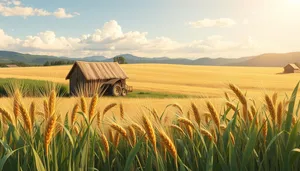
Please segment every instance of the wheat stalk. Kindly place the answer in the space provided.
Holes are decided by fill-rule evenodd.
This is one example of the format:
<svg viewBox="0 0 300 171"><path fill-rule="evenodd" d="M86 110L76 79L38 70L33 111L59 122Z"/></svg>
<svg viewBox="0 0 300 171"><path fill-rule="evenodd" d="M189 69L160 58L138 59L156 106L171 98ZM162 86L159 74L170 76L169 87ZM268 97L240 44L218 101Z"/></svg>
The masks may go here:
<svg viewBox="0 0 300 171"><path fill-rule="evenodd" d="M108 132L109 141L112 142L114 142L114 138L112 129L109 129Z"/></svg>
<svg viewBox="0 0 300 171"><path fill-rule="evenodd" d="M17 90L15 90L13 104L13 111L15 119L16 124L17 124L17 120L20 113L20 105L19 107L21 100L20 102L21 96L20 92L17 88Z"/></svg>
<svg viewBox="0 0 300 171"><path fill-rule="evenodd" d="M20 112L22 116L24 123L30 134L32 131L32 123L29 115L27 110L25 108L23 104L20 104Z"/></svg>
<svg viewBox="0 0 300 171"><path fill-rule="evenodd" d="M185 125L186 127L186 129L188 133L190 139L193 140L193 128L191 126L187 125Z"/></svg>
<svg viewBox="0 0 300 171"><path fill-rule="evenodd" d="M283 109L283 105L281 101L278 105L277 110L277 123L279 127L281 126L282 122L282 117Z"/></svg>
<svg viewBox="0 0 300 171"><path fill-rule="evenodd" d="M97 125L100 130L101 130L101 114L99 110L97 113Z"/></svg>
<svg viewBox="0 0 300 171"><path fill-rule="evenodd" d="M29 111L30 114L30 118L33 126L35 119L35 113L36 107L34 102L32 102L30 106L30 111L29 109L30 113Z"/></svg>
<svg viewBox="0 0 300 171"><path fill-rule="evenodd" d="M264 144L266 141L268 129L268 124L266 118L264 117L262 124L263 122L262 131L262 132L264 139Z"/></svg>
<svg viewBox="0 0 300 171"><path fill-rule="evenodd" d="M215 139L211 133L205 129L201 128L200 129L200 133L208 137L211 141L216 141L213 139Z"/></svg>
<svg viewBox="0 0 300 171"><path fill-rule="evenodd" d="M209 102L205 103L207 104L207 107L211 115L212 119L216 125L219 131L220 129L220 120L218 115L213 105Z"/></svg>
<svg viewBox="0 0 300 171"><path fill-rule="evenodd" d="M119 144L120 140L120 136L119 132L116 132L116 133L114 137L114 142L113 142L115 147L117 148Z"/></svg>
<svg viewBox="0 0 300 171"><path fill-rule="evenodd" d="M277 101L278 95L278 93L274 93L272 97L272 101L274 106L275 106Z"/></svg>
<svg viewBox="0 0 300 171"><path fill-rule="evenodd" d="M265 95L265 99L269 112L271 117L273 121L274 124L276 120L276 118L275 109L273 104L269 96L267 95Z"/></svg>
<svg viewBox="0 0 300 171"><path fill-rule="evenodd" d="M156 138L154 129L149 119L148 119L144 114L142 119L143 121L144 128L150 141L152 144L153 148L155 152L156 153L157 153L156 142Z"/></svg>
<svg viewBox="0 0 300 171"><path fill-rule="evenodd" d="M175 103L171 105L173 106L172 107L176 108L180 113L181 114L183 114L183 112L182 108L179 104Z"/></svg>
<svg viewBox="0 0 300 171"><path fill-rule="evenodd" d="M43 104L44 106L44 116L46 120L47 120L49 116L49 112L48 103L46 99L45 99Z"/></svg>
<svg viewBox="0 0 300 171"><path fill-rule="evenodd" d="M104 108L103 113L103 118L101 119L104 119L104 115L111 109L117 105L116 103L112 103L108 105Z"/></svg>
<svg viewBox="0 0 300 171"><path fill-rule="evenodd" d="M138 132L142 135L145 135L146 137L146 132L145 131L141 126L136 123L133 123L131 126Z"/></svg>
<svg viewBox="0 0 300 171"><path fill-rule="evenodd" d="M211 114L207 112L202 114L204 115L205 118L205 121L208 126L209 123L209 119L211 118Z"/></svg>
<svg viewBox="0 0 300 171"><path fill-rule="evenodd" d="M243 116L244 120L247 120L248 115L247 113L248 111L247 106L247 102L246 98L241 91L237 86L233 84L229 84L229 87L235 94L236 95L243 106Z"/></svg>
<svg viewBox="0 0 300 171"><path fill-rule="evenodd" d="M109 156L109 145L108 141L106 137L102 132L100 135L100 138L104 147L104 150L106 154L106 156Z"/></svg>
<svg viewBox="0 0 300 171"><path fill-rule="evenodd" d="M198 125L199 126L200 126L201 118L200 119L200 114L198 109L194 103L191 103L192 110L196 121Z"/></svg>
<svg viewBox="0 0 300 171"><path fill-rule="evenodd" d="M121 119L124 119L124 111L123 104L121 102L119 106Z"/></svg>
<svg viewBox="0 0 300 171"><path fill-rule="evenodd" d="M72 111L71 116L71 125L74 125L75 121L76 121L77 115L79 108L79 104L75 104Z"/></svg>
<svg viewBox="0 0 300 171"><path fill-rule="evenodd" d="M80 101L81 105L81 109L84 114L88 113L87 112L87 105L86 100L84 96L81 96Z"/></svg>
<svg viewBox="0 0 300 171"><path fill-rule="evenodd" d="M4 118L13 124L13 120L12 117L5 109L1 108L0 107L0 112L4 117Z"/></svg>
<svg viewBox="0 0 300 171"><path fill-rule="evenodd" d="M181 127L177 126L179 125L177 125L173 124L169 126L174 129L175 130L176 130L181 133L184 134L184 132Z"/></svg>
<svg viewBox="0 0 300 171"><path fill-rule="evenodd" d="M110 125L111 127L112 128L118 132L124 137L126 138L127 137L127 133L125 129L121 126L117 124L113 123Z"/></svg>
<svg viewBox="0 0 300 171"><path fill-rule="evenodd" d="M91 122L93 117L94 117L95 112L98 100L98 94L95 94L92 99L90 104L89 111L89 121Z"/></svg>
<svg viewBox="0 0 300 171"><path fill-rule="evenodd" d="M229 96L227 92L224 92L225 97L227 101L231 101Z"/></svg>
<svg viewBox="0 0 300 171"><path fill-rule="evenodd" d="M258 116L256 116L257 114L256 109L254 105L251 105L250 109L251 111L252 116L255 117L255 123L257 127L258 125Z"/></svg>
<svg viewBox="0 0 300 171"><path fill-rule="evenodd" d="M136 142L136 136L134 128L132 126L128 126L128 129L127 127L132 143L132 145L135 146Z"/></svg>
<svg viewBox="0 0 300 171"><path fill-rule="evenodd" d="M164 148L165 146L174 159L175 164L176 162L176 168L177 166L177 151L173 142L163 131L160 131L159 134L162 141L164 145Z"/></svg>
<svg viewBox="0 0 300 171"><path fill-rule="evenodd" d="M45 137L44 141L45 151L46 157L48 154L48 148L52 138L56 124L56 119L57 119L55 115L52 115L49 119L47 125L47 127L45 133Z"/></svg>
<svg viewBox="0 0 300 171"><path fill-rule="evenodd" d="M56 97L56 93L55 90L53 90L50 92L49 103L49 114L50 116L54 114L55 110Z"/></svg>
<svg viewBox="0 0 300 171"><path fill-rule="evenodd" d="M189 126L193 128L194 128L194 126L192 122L188 119L186 118L180 117L176 120L179 122Z"/></svg>

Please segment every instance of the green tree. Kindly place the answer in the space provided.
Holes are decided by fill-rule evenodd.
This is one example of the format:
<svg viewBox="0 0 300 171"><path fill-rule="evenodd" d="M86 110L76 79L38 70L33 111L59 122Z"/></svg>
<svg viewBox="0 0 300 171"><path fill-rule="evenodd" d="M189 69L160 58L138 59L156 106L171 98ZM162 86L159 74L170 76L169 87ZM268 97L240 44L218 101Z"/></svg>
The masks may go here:
<svg viewBox="0 0 300 171"><path fill-rule="evenodd" d="M114 57L113 60L114 62L118 62L120 64L127 64L126 59L122 56L116 56L118 57Z"/></svg>
<svg viewBox="0 0 300 171"><path fill-rule="evenodd" d="M47 60L44 64L44 66L50 66L49 60L48 62Z"/></svg>

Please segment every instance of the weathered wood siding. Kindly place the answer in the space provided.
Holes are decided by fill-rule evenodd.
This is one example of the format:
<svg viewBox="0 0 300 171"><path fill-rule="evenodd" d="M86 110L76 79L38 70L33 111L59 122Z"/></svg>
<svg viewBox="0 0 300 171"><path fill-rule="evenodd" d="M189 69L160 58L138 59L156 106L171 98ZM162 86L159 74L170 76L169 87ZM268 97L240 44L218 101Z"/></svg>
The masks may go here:
<svg viewBox="0 0 300 171"><path fill-rule="evenodd" d="M82 87L79 87L85 85L87 81L84 76L80 69L77 67L75 67L73 72L70 77L70 93L71 95L75 95L76 97L78 90L82 89L80 88Z"/></svg>
<svg viewBox="0 0 300 171"><path fill-rule="evenodd" d="M299 72L299 70L295 70L292 66L288 65L284 67L284 73L292 73Z"/></svg>

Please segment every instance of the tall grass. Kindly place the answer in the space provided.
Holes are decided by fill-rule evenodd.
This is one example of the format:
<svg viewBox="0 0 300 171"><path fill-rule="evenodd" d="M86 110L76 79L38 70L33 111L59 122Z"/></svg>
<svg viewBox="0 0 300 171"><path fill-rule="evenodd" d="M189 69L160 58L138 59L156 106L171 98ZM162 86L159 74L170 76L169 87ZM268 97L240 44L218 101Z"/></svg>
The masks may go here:
<svg viewBox="0 0 300 171"><path fill-rule="evenodd" d="M102 99L95 95L89 105L83 96L78 101L82 103L75 104L72 110L68 113L63 121L58 108L56 107L57 93L55 89L51 90L43 104L31 103L30 107L23 105L22 91L20 99L15 94L12 107L17 106L16 109L9 109L4 106L0 106L1 121L0 132L0 170L46 171L68 170L188 170L300 170L300 139L298 117L299 105L295 106L298 84L289 99L279 99L275 94L272 99L269 95L264 95L261 107L257 106L258 102L253 103L237 86L230 84L228 90L231 94L225 93L226 101L221 112L217 112L213 103L208 101L205 107L201 107L194 103L187 109L183 110L179 104L171 104L165 107L172 107L176 109L175 119L171 121L165 121L167 117L153 109L141 112L133 118L126 115L123 104L112 103L103 109L97 108L97 103L101 103ZM111 109L119 106L119 113L112 113ZM41 112L36 109L43 109ZM13 114L14 110L17 114Z"/></svg>

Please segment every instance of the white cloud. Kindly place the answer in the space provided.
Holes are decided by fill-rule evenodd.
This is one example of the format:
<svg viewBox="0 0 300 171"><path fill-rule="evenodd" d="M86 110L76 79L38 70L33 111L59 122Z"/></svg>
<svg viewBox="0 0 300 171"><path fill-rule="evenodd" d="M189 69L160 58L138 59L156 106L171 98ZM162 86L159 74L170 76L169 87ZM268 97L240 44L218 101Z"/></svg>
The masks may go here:
<svg viewBox="0 0 300 171"><path fill-rule="evenodd" d="M0 2L0 14L4 16L20 16L24 17L35 16L48 16L52 15L58 18L71 18L77 15L79 15L80 14L76 12L72 14L68 13L65 12L67 11L63 8L59 8L54 12L53 13L46 10L45 9L28 7L24 6L21 5L21 1L11 1L8 0Z"/></svg>
<svg viewBox="0 0 300 171"><path fill-rule="evenodd" d="M226 40L224 37L217 35L211 36L201 40L196 40L189 42L179 42L164 36L153 38L148 38L148 32L131 31L124 33L121 26L114 20L105 23L102 28L96 30L91 34L85 34L78 38L71 37L57 36L55 32L51 31L46 31L38 33L35 35L30 35L21 40L8 35L2 30L0 30L0 49L14 50L28 53L78 57L81 56L98 55L113 56L125 53L132 53L136 55L147 56L158 56L181 57L191 57L195 56L200 57L204 55L209 56L216 54L225 54L228 52L236 52L247 51L250 49L255 48L255 43L251 37L245 39L238 42Z"/></svg>
<svg viewBox="0 0 300 171"><path fill-rule="evenodd" d="M193 28L197 28L214 27L230 27L236 24L236 23L233 19L227 18L222 18L218 19L205 19L196 21L192 21L187 24L189 25Z"/></svg>
<svg viewBox="0 0 300 171"><path fill-rule="evenodd" d="M17 5L15 6L21 5L21 1L15 0L11 2L15 5Z"/></svg>
<svg viewBox="0 0 300 171"><path fill-rule="evenodd" d="M80 39L76 38L57 37L55 33L52 31L44 31L46 32L41 32L39 33L35 36L27 36L25 40L22 42L21 46L26 49L36 50L55 51L73 50L77 49L79 45Z"/></svg>
<svg viewBox="0 0 300 171"><path fill-rule="evenodd" d="M66 10L63 8L59 8L52 14L58 18L71 18L75 16L76 15L81 15L79 13L75 12L74 14L66 13Z"/></svg>
<svg viewBox="0 0 300 171"><path fill-rule="evenodd" d="M1 28L0 31L0 48L3 49L14 49L14 47L21 41L18 39L16 39L12 37L7 35Z"/></svg>

